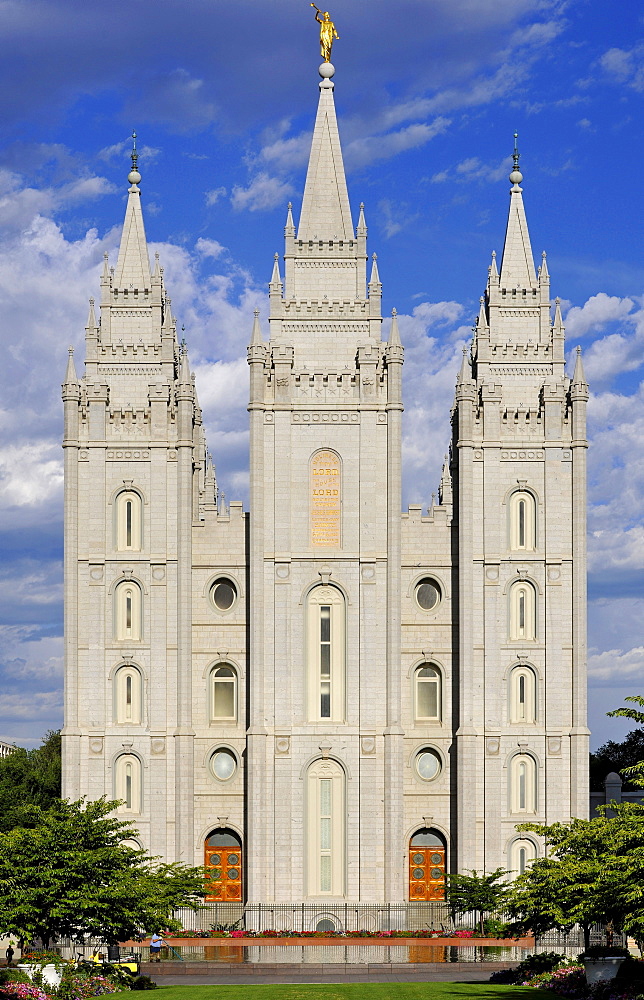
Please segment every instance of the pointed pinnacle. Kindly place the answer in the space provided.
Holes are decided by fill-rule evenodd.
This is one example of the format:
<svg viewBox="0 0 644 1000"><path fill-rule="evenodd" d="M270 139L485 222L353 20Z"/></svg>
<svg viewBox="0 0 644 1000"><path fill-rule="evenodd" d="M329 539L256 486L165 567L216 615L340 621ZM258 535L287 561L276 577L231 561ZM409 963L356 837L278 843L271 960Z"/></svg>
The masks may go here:
<svg viewBox="0 0 644 1000"><path fill-rule="evenodd" d="M279 254L275 253L274 257L274 261L272 274L271 279L271 284L281 284L281 278L279 266Z"/></svg>
<svg viewBox="0 0 644 1000"><path fill-rule="evenodd" d="M287 211L287 217L284 232L285 236L295 236L295 228L293 220L292 207L292 203L289 201Z"/></svg>
<svg viewBox="0 0 644 1000"><path fill-rule="evenodd" d="M257 307L254 311L254 320L251 335L250 346L256 346L261 345L263 341L259 319L260 312Z"/></svg>
<svg viewBox="0 0 644 1000"><path fill-rule="evenodd" d="M359 218L356 231L356 235L361 236L367 236L367 229L364 211L364 203L361 202L360 205Z"/></svg>
<svg viewBox="0 0 644 1000"><path fill-rule="evenodd" d="M582 359L581 347L577 345L576 352L576 359L572 382L573 385L577 385L586 384L585 376Z"/></svg>
<svg viewBox="0 0 644 1000"><path fill-rule="evenodd" d="M557 331L558 333L563 334L564 330L562 315L561 310L561 301L558 296L555 300L555 311L553 325L553 329Z"/></svg>
<svg viewBox="0 0 644 1000"><path fill-rule="evenodd" d="M178 378L179 383L192 385L191 375L189 366L187 346L184 338L181 344L180 364L179 379Z"/></svg>
<svg viewBox="0 0 644 1000"><path fill-rule="evenodd" d="M74 349L71 345L68 350L68 359L64 383L67 384L71 384L78 383L78 379L75 367L74 358Z"/></svg>
<svg viewBox="0 0 644 1000"><path fill-rule="evenodd" d="M458 378L459 383L462 384L471 380L471 368L468 356L468 349L465 345L462 350L463 354L462 362Z"/></svg>
<svg viewBox="0 0 644 1000"><path fill-rule="evenodd" d="M89 307L88 318L86 326L86 330L92 330L96 329L96 322L94 308L95 301L92 296L89 300Z"/></svg>
<svg viewBox="0 0 644 1000"><path fill-rule="evenodd" d="M478 317L477 322L477 329L486 329L488 324L487 323L487 317L485 307L485 300L484 296L480 296L480 305Z"/></svg>
<svg viewBox="0 0 644 1000"><path fill-rule="evenodd" d="M394 307L392 310L392 321L390 329L388 342L390 346L401 346L401 342L397 316L397 311Z"/></svg>
<svg viewBox="0 0 644 1000"><path fill-rule="evenodd" d="M372 259L372 268L370 280L369 285L380 284L379 272L377 264L377 256L374 252Z"/></svg>

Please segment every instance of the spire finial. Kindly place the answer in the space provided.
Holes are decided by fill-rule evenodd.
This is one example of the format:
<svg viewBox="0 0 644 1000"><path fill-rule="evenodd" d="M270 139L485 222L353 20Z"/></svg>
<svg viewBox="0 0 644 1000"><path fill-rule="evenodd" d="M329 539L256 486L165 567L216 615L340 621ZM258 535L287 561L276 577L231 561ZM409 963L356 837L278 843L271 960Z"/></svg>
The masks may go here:
<svg viewBox="0 0 644 1000"><path fill-rule="evenodd" d="M509 178L510 182L516 187L522 182L523 176L519 169L519 164L520 154L518 148L518 132L514 132L513 168Z"/></svg>
<svg viewBox="0 0 644 1000"><path fill-rule="evenodd" d="M138 157L139 155L137 151L136 142L137 135L134 130L132 133L132 148L131 153L132 169L128 176L128 180L131 185L138 185L142 179L138 168Z"/></svg>

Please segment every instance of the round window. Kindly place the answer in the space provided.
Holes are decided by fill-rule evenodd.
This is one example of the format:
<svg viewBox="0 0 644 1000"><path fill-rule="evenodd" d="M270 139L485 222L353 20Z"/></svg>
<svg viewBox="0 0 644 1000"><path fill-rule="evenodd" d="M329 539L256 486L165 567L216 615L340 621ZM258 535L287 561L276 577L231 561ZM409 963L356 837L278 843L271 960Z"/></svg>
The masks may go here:
<svg viewBox="0 0 644 1000"><path fill-rule="evenodd" d="M231 778L234 774L237 768L237 762L235 756L230 750L222 748L214 753L211 758L210 763L211 769L213 774L218 780L225 781Z"/></svg>
<svg viewBox="0 0 644 1000"><path fill-rule="evenodd" d="M416 769L418 774L421 779L428 781L437 777L440 772L442 767L440 759L437 753L432 750L423 750L417 755L415 763Z"/></svg>
<svg viewBox="0 0 644 1000"><path fill-rule="evenodd" d="M415 592L415 596L418 606L425 611L430 611L435 609L438 605L441 599L441 590L439 585L435 580L428 578L424 578L416 585Z"/></svg>
<svg viewBox="0 0 644 1000"><path fill-rule="evenodd" d="M222 611L228 611L233 605L237 597L237 591L235 585L231 580L223 578L215 581L211 589L211 594L212 600L217 610Z"/></svg>

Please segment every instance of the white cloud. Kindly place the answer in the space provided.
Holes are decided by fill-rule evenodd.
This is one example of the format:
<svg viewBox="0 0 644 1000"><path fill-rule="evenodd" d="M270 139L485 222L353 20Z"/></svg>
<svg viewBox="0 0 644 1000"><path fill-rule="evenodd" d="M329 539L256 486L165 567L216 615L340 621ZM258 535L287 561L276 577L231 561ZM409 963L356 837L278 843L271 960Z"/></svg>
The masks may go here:
<svg viewBox="0 0 644 1000"><path fill-rule="evenodd" d="M214 206L221 198L226 196L227 190L225 187L221 186L205 193L206 206Z"/></svg>
<svg viewBox="0 0 644 1000"><path fill-rule="evenodd" d="M261 211L270 210L281 204L285 205L288 198L293 192L293 185L261 171L250 181L249 187L234 186L231 195L231 204L235 210Z"/></svg>
<svg viewBox="0 0 644 1000"><path fill-rule="evenodd" d="M360 168L382 159L387 159L397 155L404 151L422 146L437 135L445 131L451 123L450 119L438 116L431 124L416 123L394 132L367 136L350 141L345 147L344 158L348 169Z"/></svg>
<svg viewBox="0 0 644 1000"><path fill-rule="evenodd" d="M619 649L612 649L597 653L591 653L588 658L588 673L590 681L596 683L600 682L621 683L628 679L633 681L639 686L644 670L644 646L638 646L626 651Z"/></svg>
<svg viewBox="0 0 644 1000"><path fill-rule="evenodd" d="M199 238L195 244L195 251L205 257L209 257L215 259L219 257L226 252L226 248L222 244L215 240L203 238Z"/></svg>
<svg viewBox="0 0 644 1000"><path fill-rule="evenodd" d="M570 308L565 317L565 325L568 339L582 337L591 332L600 331L607 323L622 319L628 315L632 309L634 304L632 299L613 296L600 292L587 300L582 307L574 306Z"/></svg>
<svg viewBox="0 0 644 1000"><path fill-rule="evenodd" d="M599 60L601 67L608 76L613 78L615 82L624 83L638 92L644 91L644 43L639 43L630 49L623 49L614 47L606 51Z"/></svg>
<svg viewBox="0 0 644 1000"><path fill-rule="evenodd" d="M485 164L477 157L471 157L457 164L453 169L440 171L431 177L432 183L442 183L446 181L470 182L473 178L495 183L503 179L508 173L512 164L512 157L504 157L497 165Z"/></svg>

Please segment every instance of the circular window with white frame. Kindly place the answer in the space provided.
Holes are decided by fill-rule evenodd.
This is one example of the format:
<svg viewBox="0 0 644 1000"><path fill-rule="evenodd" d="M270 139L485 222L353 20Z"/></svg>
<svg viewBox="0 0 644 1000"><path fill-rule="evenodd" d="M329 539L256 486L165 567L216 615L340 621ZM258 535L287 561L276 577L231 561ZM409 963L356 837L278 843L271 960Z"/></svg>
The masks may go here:
<svg viewBox="0 0 644 1000"><path fill-rule="evenodd" d="M428 748L424 748L416 754L415 761L415 769L419 778L424 781L431 781L438 777L442 770L442 761L439 755L435 750Z"/></svg>
<svg viewBox="0 0 644 1000"><path fill-rule="evenodd" d="M229 749L225 747L220 747L212 753L209 764L211 772L218 781L229 781L235 774L238 766L235 754Z"/></svg>
<svg viewBox="0 0 644 1000"><path fill-rule="evenodd" d="M221 577L214 581L210 589L210 596L215 610L224 613L230 611L236 602L238 594L236 586L232 580L226 577Z"/></svg>
<svg viewBox="0 0 644 1000"><path fill-rule="evenodd" d="M440 584L434 578L428 577L423 577L415 586L414 594L416 602L420 609L427 612L435 611L438 607L442 599L442 590Z"/></svg>

